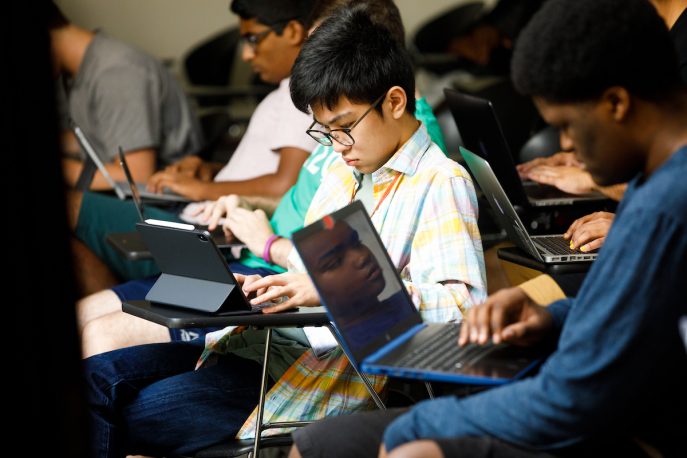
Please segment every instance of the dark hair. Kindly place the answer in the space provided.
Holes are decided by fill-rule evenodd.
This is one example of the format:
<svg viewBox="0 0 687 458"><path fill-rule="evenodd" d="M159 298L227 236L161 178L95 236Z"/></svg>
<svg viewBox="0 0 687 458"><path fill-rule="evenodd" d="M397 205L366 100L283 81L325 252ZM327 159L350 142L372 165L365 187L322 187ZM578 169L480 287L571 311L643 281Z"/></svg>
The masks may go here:
<svg viewBox="0 0 687 458"><path fill-rule="evenodd" d="M59 29L65 27L71 23L69 21L60 9L53 1L48 1L50 2L45 3L45 11L47 20L48 30L54 30Z"/></svg>
<svg viewBox="0 0 687 458"><path fill-rule="evenodd" d="M393 0L316 0L306 23L308 29L318 22L323 20L335 13L336 9L362 5L364 5L366 11L373 23L380 25L387 28L393 37L401 43L405 43L405 31L399 10Z"/></svg>
<svg viewBox="0 0 687 458"><path fill-rule="evenodd" d="M300 110L307 113L310 106L321 105L331 109L344 97L356 103L372 103L393 86L401 86L407 94L406 112L415 113L415 84L413 70L410 58L403 45L393 38L386 28L373 23L363 7L355 6L338 10L334 14L326 19L305 42L293 66L290 86L291 96L295 106ZM376 110L381 113L381 108L377 105Z"/></svg>
<svg viewBox="0 0 687 458"><path fill-rule="evenodd" d="M556 103L587 101L599 98L608 87L620 86L637 96L647 100L663 100L681 85L674 46L665 24L648 0L549 0L534 16L516 41L512 65L512 75L515 86L522 93Z"/></svg>
<svg viewBox="0 0 687 458"><path fill-rule="evenodd" d="M232 0L230 8L233 13L246 20L250 19L254 19L261 24L272 27L279 35L282 32L285 25L293 19L305 26L307 20L314 2L314 0Z"/></svg>

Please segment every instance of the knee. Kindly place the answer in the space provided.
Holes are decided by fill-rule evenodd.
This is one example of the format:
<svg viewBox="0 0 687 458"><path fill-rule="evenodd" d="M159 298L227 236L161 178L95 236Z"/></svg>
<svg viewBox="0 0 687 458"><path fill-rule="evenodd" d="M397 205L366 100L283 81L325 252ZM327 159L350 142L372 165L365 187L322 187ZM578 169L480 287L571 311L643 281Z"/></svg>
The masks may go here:
<svg viewBox="0 0 687 458"><path fill-rule="evenodd" d="M422 440L404 444L396 448L386 456L389 458L443 458L443 454L436 442L427 440Z"/></svg>
<svg viewBox="0 0 687 458"><path fill-rule="evenodd" d="M288 458L301 458L301 455L298 449L296 443L295 445L294 443L289 452Z"/></svg>
<svg viewBox="0 0 687 458"><path fill-rule="evenodd" d="M76 312L79 331L83 332L88 323L102 316L121 310L122 305L120 299L110 288L87 296L78 301L76 305Z"/></svg>
<svg viewBox="0 0 687 458"><path fill-rule="evenodd" d="M124 346L121 335L117 327L112 325L105 317L92 320L86 323L83 329L81 337L82 356L85 358L121 348Z"/></svg>

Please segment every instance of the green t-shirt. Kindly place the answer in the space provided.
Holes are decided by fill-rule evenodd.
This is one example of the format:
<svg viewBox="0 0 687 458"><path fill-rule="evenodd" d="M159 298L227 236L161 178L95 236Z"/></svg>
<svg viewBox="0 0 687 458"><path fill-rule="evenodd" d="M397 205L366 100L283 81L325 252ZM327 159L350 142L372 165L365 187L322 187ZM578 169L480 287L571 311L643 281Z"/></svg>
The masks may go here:
<svg viewBox="0 0 687 458"><path fill-rule="evenodd" d="M283 237L290 238L291 234L303 226L307 211L322 179L322 174L339 155L332 148L319 145L311 154L302 167L295 185L290 188L284 195L271 218L270 223L275 233ZM433 142L437 144L446 155L446 148L440 128L431 108L424 98L416 99L415 117L424 124ZM259 268L266 268L281 271L285 270L277 266L266 263L263 259L254 255L248 250L244 250L240 262L248 267Z"/></svg>

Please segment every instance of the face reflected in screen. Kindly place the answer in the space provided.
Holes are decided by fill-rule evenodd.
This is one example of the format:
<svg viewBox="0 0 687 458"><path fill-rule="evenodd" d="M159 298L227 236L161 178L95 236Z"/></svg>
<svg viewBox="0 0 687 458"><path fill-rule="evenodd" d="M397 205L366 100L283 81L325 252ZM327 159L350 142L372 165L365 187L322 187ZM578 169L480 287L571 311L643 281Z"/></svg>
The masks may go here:
<svg viewBox="0 0 687 458"><path fill-rule="evenodd" d="M306 264L312 266L311 273L323 296L353 303L360 302L376 302L379 295L384 290L385 280L381 267L371 250L362 243L357 232L351 228L349 224L344 221L337 221L331 229L324 229L310 237L302 255Z"/></svg>

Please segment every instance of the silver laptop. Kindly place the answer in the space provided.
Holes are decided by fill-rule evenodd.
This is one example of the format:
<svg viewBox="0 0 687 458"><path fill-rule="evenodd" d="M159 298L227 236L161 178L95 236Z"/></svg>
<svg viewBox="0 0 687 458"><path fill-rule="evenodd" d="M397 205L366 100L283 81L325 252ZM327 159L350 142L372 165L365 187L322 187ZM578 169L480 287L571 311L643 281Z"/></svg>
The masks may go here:
<svg viewBox="0 0 687 458"><path fill-rule="evenodd" d="M511 240L537 260L548 263L590 262L597 258L597 252L590 252L584 253L571 249L568 241L563 238L562 234L531 236L522 222L494 173L490 165L486 160L464 148L460 146L459 150L497 217L498 222L506 232Z"/></svg>
<svg viewBox="0 0 687 458"><path fill-rule="evenodd" d="M120 181L116 182L109 173L104 164L93 148L90 142L79 126L73 125L73 131L81 147L96 166L115 193L119 199L124 200L132 194L127 181ZM172 192L158 193L154 193L147 190L145 184L137 183L136 186L142 198L153 201L170 202L178 202L187 203L192 201L192 200Z"/></svg>

